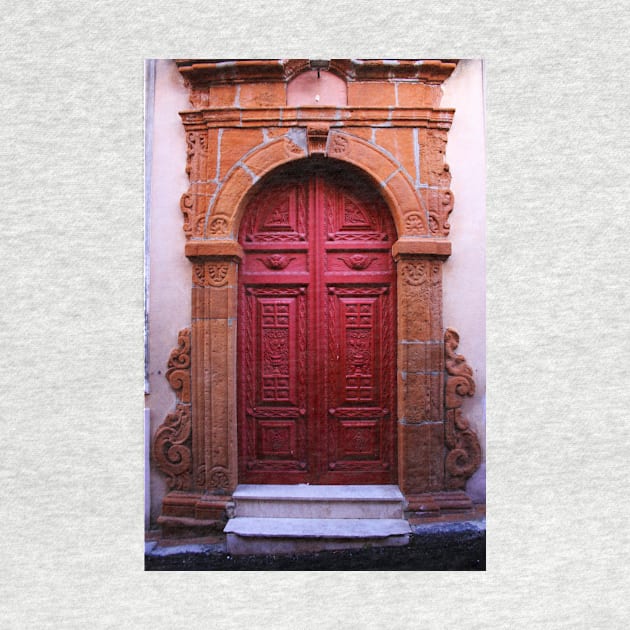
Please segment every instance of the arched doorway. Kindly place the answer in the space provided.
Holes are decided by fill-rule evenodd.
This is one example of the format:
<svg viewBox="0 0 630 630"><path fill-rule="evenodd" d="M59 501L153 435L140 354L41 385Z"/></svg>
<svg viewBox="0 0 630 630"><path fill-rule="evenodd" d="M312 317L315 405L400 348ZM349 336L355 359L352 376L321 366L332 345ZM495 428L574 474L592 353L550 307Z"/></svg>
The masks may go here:
<svg viewBox="0 0 630 630"><path fill-rule="evenodd" d="M397 237L390 211L374 186L360 170L336 160L314 158L296 161L271 173L258 184L245 209L238 238L245 254L239 271L238 342L238 413L239 479L240 483L309 483L320 484L393 483L397 481L396 447L396 275L391 249Z"/></svg>

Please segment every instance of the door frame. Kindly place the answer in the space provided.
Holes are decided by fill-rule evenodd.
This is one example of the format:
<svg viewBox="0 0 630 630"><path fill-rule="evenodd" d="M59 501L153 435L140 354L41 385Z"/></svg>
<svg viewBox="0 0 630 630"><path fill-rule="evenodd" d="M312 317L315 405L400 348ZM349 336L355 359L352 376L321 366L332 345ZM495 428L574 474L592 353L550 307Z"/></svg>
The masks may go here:
<svg viewBox="0 0 630 630"><path fill-rule="evenodd" d="M397 412L398 484L407 495L444 489L444 348L442 322L442 263L451 253L450 241L432 236L429 226L431 219L421 199L401 171L400 164L381 150L360 138L332 128L327 131L329 155L358 167L380 190L393 218L398 237L392 248L397 274ZM192 422L192 481L194 489L230 494L238 484L237 411L237 363L238 266L244 255L237 236L248 199L258 180L279 166L308 156L310 152L295 145L285 136L250 152L230 175L203 217L204 239L187 241L185 251L193 266L191 358Z"/></svg>

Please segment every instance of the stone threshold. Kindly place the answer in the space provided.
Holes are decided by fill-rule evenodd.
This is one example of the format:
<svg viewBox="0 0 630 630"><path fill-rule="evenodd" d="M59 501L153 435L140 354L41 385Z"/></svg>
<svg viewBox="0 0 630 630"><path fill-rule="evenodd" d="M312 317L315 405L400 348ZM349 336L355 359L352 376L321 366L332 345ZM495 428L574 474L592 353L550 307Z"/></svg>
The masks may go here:
<svg viewBox="0 0 630 630"><path fill-rule="evenodd" d="M404 498L398 486L394 485L312 485L308 484L282 485L240 484L235 490L232 496L234 500L242 499L275 500L349 501L403 501Z"/></svg>
<svg viewBox="0 0 630 630"><path fill-rule="evenodd" d="M227 534L237 534L244 537L258 537L281 538L289 537L310 538L323 538L327 537L348 539L371 538L383 538L394 535L409 534L411 530L408 522L403 519L388 519L344 518L275 518L253 517L235 517L229 521L223 532Z"/></svg>

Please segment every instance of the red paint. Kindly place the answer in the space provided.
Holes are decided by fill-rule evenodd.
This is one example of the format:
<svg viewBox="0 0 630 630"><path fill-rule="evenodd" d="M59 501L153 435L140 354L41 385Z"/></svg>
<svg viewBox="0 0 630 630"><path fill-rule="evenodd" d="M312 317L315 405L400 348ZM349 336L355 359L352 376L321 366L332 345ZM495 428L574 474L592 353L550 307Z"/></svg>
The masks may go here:
<svg viewBox="0 0 630 630"><path fill-rule="evenodd" d="M391 483L396 481L395 454L395 271L390 249L397 236L391 216L381 197L354 172L338 167L334 159L302 163L268 180L250 202L242 220L240 240L246 254L239 273L239 479L247 483Z"/></svg>

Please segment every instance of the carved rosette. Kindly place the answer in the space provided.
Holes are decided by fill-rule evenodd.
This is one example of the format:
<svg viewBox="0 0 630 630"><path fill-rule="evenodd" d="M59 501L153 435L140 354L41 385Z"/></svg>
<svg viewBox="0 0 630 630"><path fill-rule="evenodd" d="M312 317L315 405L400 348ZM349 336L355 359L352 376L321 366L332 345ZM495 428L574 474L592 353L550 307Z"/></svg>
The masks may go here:
<svg viewBox="0 0 630 630"><path fill-rule="evenodd" d="M174 413L169 414L155 435L153 453L157 466L167 477L167 484L170 490L184 490L190 488L192 469L191 436L191 414L189 405L178 404Z"/></svg>
<svg viewBox="0 0 630 630"><path fill-rule="evenodd" d="M464 489L466 481L479 468L481 461L481 449L477 435L469 426L468 421L462 416L461 407L465 396L474 396L475 388L472 368L467 364L465 357L454 352L459 343L459 334L454 330L450 328L446 330L444 338L446 379L445 388L445 406L446 410L445 443L449 451L445 460L446 481L447 489Z"/></svg>
<svg viewBox="0 0 630 630"><path fill-rule="evenodd" d="M191 343L191 330L187 328L180 331L178 337L178 347L171 352L168 363L168 369L165 376L170 384L176 392L178 401L175 412L168 414L165 420L156 433L153 445L153 455L158 467L167 477L167 484L170 490L182 490L190 488L192 476L191 411L191 377L190 373L191 359L190 353Z"/></svg>

